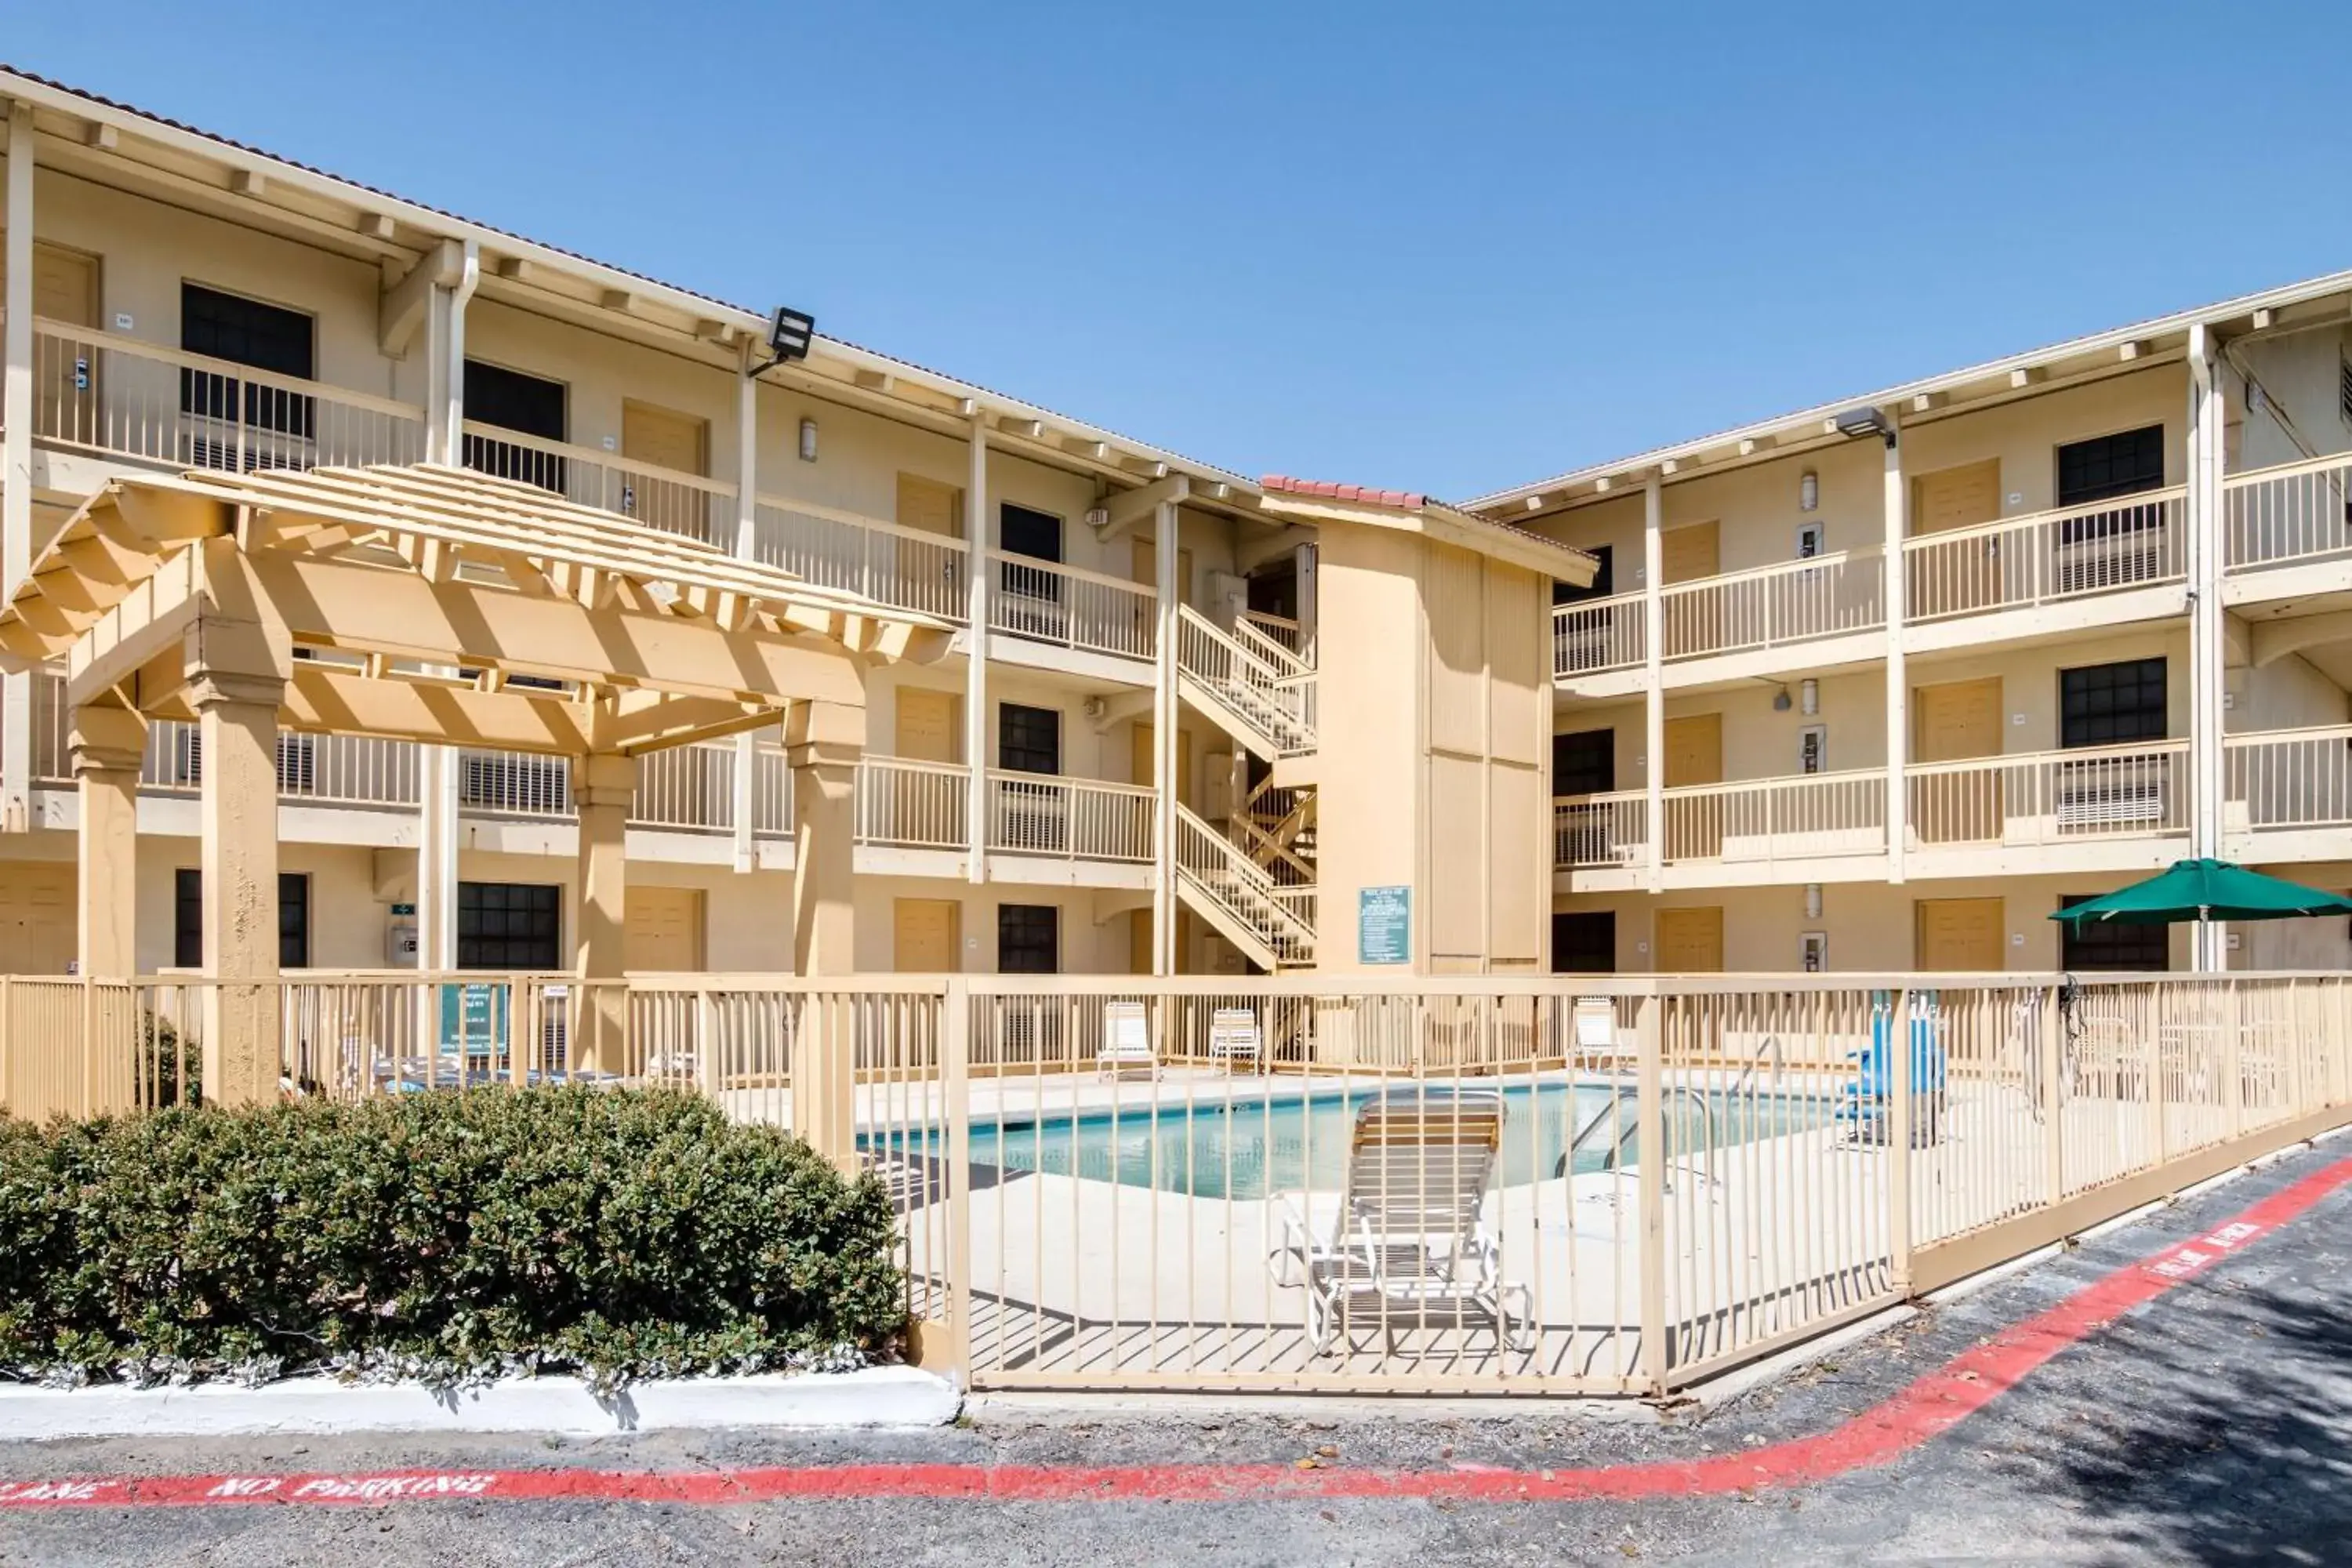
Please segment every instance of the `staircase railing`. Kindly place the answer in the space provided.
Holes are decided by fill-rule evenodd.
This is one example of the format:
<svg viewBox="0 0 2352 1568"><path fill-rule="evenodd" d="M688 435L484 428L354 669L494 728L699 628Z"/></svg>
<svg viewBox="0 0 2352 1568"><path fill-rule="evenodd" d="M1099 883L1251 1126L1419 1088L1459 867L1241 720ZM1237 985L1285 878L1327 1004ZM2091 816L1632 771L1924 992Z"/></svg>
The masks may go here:
<svg viewBox="0 0 2352 1568"><path fill-rule="evenodd" d="M1312 671L1287 669L1247 647L1188 605L1179 605L1177 662L1179 672L1221 703L1277 756L1300 755L1314 750Z"/></svg>
<svg viewBox="0 0 2352 1568"><path fill-rule="evenodd" d="M1177 814L1176 857L1180 886L1191 888L1253 937L1260 951L1253 955L1268 965L1311 961L1316 932L1311 925L1313 889L1279 887L1265 870L1206 822L1180 804L1174 806Z"/></svg>
<svg viewBox="0 0 2352 1568"><path fill-rule="evenodd" d="M1312 674L1314 667L1292 645L1286 644L1271 630L1264 618L1244 614L1235 618L1233 636L1236 643L1286 676ZM1295 623L1282 623L1289 626L1289 635L1295 643L1298 634Z"/></svg>

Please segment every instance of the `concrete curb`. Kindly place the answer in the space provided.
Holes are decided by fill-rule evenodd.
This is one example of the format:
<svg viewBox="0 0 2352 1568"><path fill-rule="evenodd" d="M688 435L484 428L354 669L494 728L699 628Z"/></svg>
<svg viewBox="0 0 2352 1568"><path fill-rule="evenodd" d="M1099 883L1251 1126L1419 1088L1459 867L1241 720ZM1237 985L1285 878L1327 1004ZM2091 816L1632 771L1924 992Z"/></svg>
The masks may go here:
<svg viewBox="0 0 2352 1568"><path fill-rule="evenodd" d="M417 1384L346 1384L328 1376L297 1378L255 1389L219 1384L144 1389L103 1385L70 1390L0 1385L0 1430L13 1439L114 1436L214 1436L380 1432L521 1432L584 1436L682 1427L906 1427L942 1426L955 1420L962 1406L960 1390L942 1378L909 1366L882 1366L834 1373L782 1373L646 1382L602 1398L577 1379L560 1377L507 1379L480 1387L438 1393Z"/></svg>

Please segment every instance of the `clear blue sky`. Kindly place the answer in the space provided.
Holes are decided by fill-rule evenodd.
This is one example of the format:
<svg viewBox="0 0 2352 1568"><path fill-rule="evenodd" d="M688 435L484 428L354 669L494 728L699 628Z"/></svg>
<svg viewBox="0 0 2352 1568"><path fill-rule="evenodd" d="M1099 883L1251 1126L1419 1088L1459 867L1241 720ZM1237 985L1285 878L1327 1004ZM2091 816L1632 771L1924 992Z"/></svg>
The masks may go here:
<svg viewBox="0 0 2352 1568"><path fill-rule="evenodd" d="M2352 6L2137 3L1762 7L1230 3L1143 5L719 4L367 6L5 0L0 51L16 64L488 222L751 305L799 304L832 332L1244 472L1281 471L1469 495L1852 392L2352 264Z"/></svg>

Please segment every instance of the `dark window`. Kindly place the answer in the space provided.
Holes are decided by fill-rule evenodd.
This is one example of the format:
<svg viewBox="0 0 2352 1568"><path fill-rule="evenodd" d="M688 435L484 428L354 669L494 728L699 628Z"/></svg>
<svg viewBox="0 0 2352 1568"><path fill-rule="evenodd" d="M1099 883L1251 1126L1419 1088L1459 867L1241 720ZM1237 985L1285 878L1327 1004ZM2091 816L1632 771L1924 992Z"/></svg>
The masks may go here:
<svg viewBox="0 0 2352 1568"><path fill-rule="evenodd" d="M1007 502L1001 508L1001 547L1005 552L1058 563L1062 557L1062 520L1051 514Z"/></svg>
<svg viewBox="0 0 2352 1568"><path fill-rule="evenodd" d="M2170 961L2168 926L2126 924L2111 921L2086 921L2077 925L2061 923L2063 970L2074 971L2165 972ZM2095 895L2062 895L2061 909L2070 908Z"/></svg>
<svg viewBox="0 0 2352 1568"><path fill-rule="evenodd" d="M2164 430L2161 425L2061 446L2057 449L2057 503L2062 509L2163 487L2164 470Z"/></svg>
<svg viewBox="0 0 2352 1568"><path fill-rule="evenodd" d="M1246 579L1247 608L1253 612L1296 621L1299 616L1297 571L1295 556L1283 558L1258 569Z"/></svg>
<svg viewBox="0 0 2352 1568"><path fill-rule="evenodd" d="M1552 971L1559 973L1610 973L1615 971L1615 920L1613 911L1555 912L1552 916Z"/></svg>
<svg viewBox="0 0 2352 1568"><path fill-rule="evenodd" d="M1599 730L1574 733L1556 734L1552 737L1552 792L1555 796L1602 794L1614 790L1614 730Z"/></svg>
<svg viewBox="0 0 2352 1568"><path fill-rule="evenodd" d="M1053 775L1060 773L1061 714L1056 710L1006 702L1000 704L999 767L1008 771Z"/></svg>
<svg viewBox="0 0 2352 1568"><path fill-rule="evenodd" d="M1613 592L1613 546L1578 546L1597 558L1599 564L1591 584L1581 588L1559 580L1553 581L1552 602L1555 605L1612 595Z"/></svg>
<svg viewBox="0 0 2352 1568"><path fill-rule="evenodd" d="M1005 973L1058 973L1058 910L1055 907L1004 904L998 909L997 969Z"/></svg>
<svg viewBox="0 0 2352 1568"><path fill-rule="evenodd" d="M2165 738L2168 725L2165 658L2158 658L2061 670L2061 744L2070 748Z"/></svg>
<svg viewBox="0 0 2352 1568"><path fill-rule="evenodd" d="M457 902L457 964L460 969L551 972L563 968L561 951L562 889L559 886L459 882Z"/></svg>
<svg viewBox="0 0 2352 1568"><path fill-rule="evenodd" d="M308 874L280 873L278 879L278 963L281 969L307 968L310 964L308 896ZM200 969L204 966L203 937L204 933L202 874L199 868L179 868L175 875L174 940L173 964L179 968Z"/></svg>
<svg viewBox="0 0 2352 1568"><path fill-rule="evenodd" d="M998 589L1007 599L996 624L1008 630L1057 639L1067 631L1062 602L1062 578L1057 573L1009 561L999 562ZM1061 520L1052 515L1006 502L1000 511L1001 549L1005 555L1058 563L1062 556Z"/></svg>
<svg viewBox="0 0 2352 1568"><path fill-rule="evenodd" d="M465 420L557 442L567 440L567 390L564 384L468 359L465 363L463 398ZM463 465L478 471L522 481L560 493L566 489L566 464L562 456L467 433L463 438Z"/></svg>
<svg viewBox="0 0 2352 1568"><path fill-rule="evenodd" d="M192 457L198 466L236 468L302 466L302 457L285 443L254 439L236 427L307 439L313 431L314 401L310 396L211 372L184 367L180 374L180 406L192 418L223 426L194 436ZM184 282L182 297L182 346L184 351L307 382L314 377L312 318L305 314Z"/></svg>

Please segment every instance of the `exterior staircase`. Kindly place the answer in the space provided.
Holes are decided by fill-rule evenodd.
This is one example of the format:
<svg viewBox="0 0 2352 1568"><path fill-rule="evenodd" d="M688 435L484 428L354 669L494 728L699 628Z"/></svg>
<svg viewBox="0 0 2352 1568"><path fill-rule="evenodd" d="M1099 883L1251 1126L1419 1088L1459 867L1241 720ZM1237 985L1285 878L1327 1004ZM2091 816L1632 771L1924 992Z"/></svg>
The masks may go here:
<svg viewBox="0 0 2352 1568"><path fill-rule="evenodd" d="M1315 889L1312 885L1283 884L1230 837L1184 806L1177 803L1177 891L1182 901L1260 966L1269 972L1312 963L1315 942Z"/></svg>
<svg viewBox="0 0 2352 1568"><path fill-rule="evenodd" d="M1190 606L1179 606L1176 662L1180 696L1251 752L1272 762L1314 752L1314 670L1293 653L1242 619L1230 635Z"/></svg>

